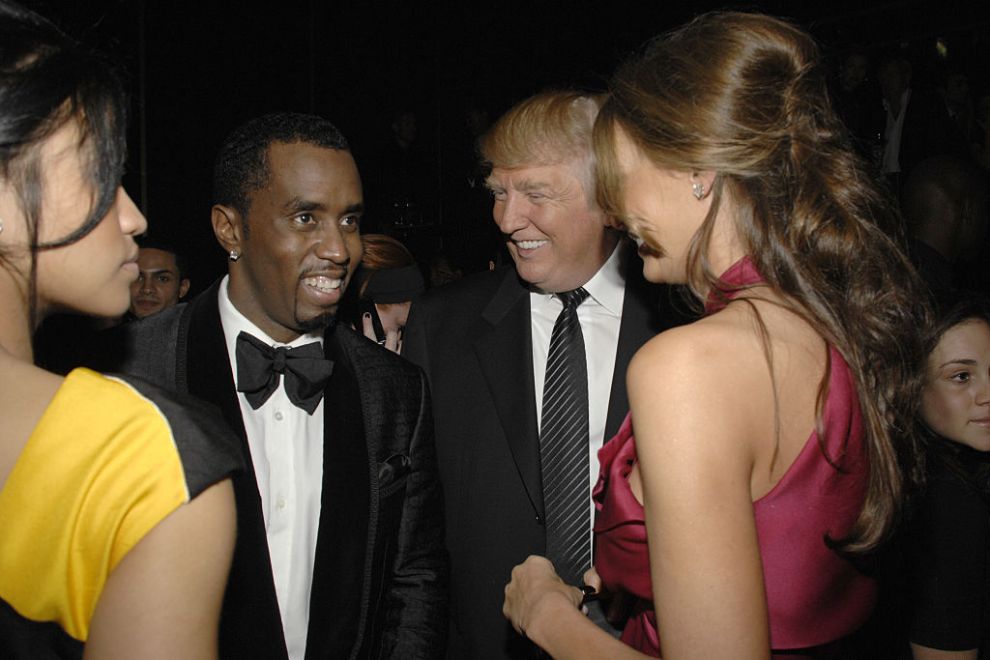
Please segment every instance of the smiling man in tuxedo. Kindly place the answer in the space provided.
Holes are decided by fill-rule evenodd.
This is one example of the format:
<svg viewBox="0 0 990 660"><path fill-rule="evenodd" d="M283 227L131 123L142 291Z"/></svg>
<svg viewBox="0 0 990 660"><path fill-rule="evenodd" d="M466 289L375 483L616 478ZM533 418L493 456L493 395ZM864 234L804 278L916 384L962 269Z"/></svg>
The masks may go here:
<svg viewBox="0 0 990 660"><path fill-rule="evenodd" d="M442 653L446 628L446 556L442 546L442 504L437 480L428 390L421 370L334 321L335 310L362 254L360 223L363 206L361 181L346 140L332 125L319 117L285 113L252 120L233 131L215 159L213 231L229 259L229 274L191 302L122 329L126 361L118 368L215 403L240 438L250 471L234 480L238 512L238 539L221 619L220 650L223 658L310 658L379 657L430 658Z"/></svg>
<svg viewBox="0 0 990 660"><path fill-rule="evenodd" d="M591 562L592 509L591 488L598 475L597 449L616 432L628 409L624 372L632 355L648 338L674 323L675 316L659 307L661 288L645 284L634 245L614 228L615 222L598 206L591 132L602 98L573 91L552 91L527 98L499 119L482 141L482 154L492 169L487 184L493 195L493 215L515 266L487 272L428 292L412 306L402 355L425 368L433 395L440 471L446 499L447 543L451 556L451 636L447 658L497 659L533 657L535 648L512 630L502 615L503 592L512 568L533 554L549 556L564 581L578 585ZM598 625L609 628L600 609L591 612Z"/></svg>

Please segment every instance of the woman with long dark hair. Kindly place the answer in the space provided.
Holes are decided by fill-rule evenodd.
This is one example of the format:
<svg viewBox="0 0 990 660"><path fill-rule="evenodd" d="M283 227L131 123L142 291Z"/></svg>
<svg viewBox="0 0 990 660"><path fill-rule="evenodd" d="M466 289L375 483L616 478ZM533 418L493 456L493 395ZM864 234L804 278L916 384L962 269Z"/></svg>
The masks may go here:
<svg viewBox="0 0 990 660"><path fill-rule="evenodd" d="M934 658L974 659L990 650L990 301L970 294L957 294L943 302L926 343L929 352L918 420L926 458L926 483L908 532L911 563L908 574L913 611L910 634L913 657L919 660Z"/></svg>
<svg viewBox="0 0 990 660"><path fill-rule="evenodd" d="M830 105L821 54L810 36L784 21L755 14L713 12L659 38L617 72L594 129L601 200L639 243L646 277L651 281L685 284L705 306L703 319L656 336L638 352L627 371L631 418L601 452L602 474L597 491L595 566L606 590L632 596L631 615L619 644L578 614L579 591L560 582L547 561L532 557L514 571L504 609L516 627L555 657L621 657L641 653L668 658L760 658L772 653L835 654L868 618L875 602L875 585L851 560L880 546L897 522L905 482L900 461L914 457L909 423L918 397L921 351L917 330L927 311L916 276L887 232L897 219L851 148L849 137Z"/></svg>
<svg viewBox="0 0 990 660"><path fill-rule="evenodd" d="M137 276L135 236L145 230L146 221L119 184L124 160L125 104L121 86L109 67L34 13L3 0L0 11L0 420L0 658L81 657L118 658L216 658L218 617L234 540L233 495L226 476L240 464L236 446L222 425L150 385L78 369L63 378L33 366L31 333L48 313L66 309L101 316L119 316L129 305L129 285Z"/></svg>

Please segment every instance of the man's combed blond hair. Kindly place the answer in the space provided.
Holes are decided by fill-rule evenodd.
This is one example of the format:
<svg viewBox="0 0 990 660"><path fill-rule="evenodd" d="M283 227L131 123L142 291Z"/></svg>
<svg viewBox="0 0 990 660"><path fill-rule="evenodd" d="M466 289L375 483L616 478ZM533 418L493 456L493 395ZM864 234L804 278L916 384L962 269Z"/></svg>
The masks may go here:
<svg viewBox="0 0 990 660"><path fill-rule="evenodd" d="M493 167L508 168L531 166L553 165L574 159L588 159L589 167L593 168L592 127L605 96L570 90L548 90L530 97L517 104L501 117L483 138L480 145L483 159Z"/></svg>

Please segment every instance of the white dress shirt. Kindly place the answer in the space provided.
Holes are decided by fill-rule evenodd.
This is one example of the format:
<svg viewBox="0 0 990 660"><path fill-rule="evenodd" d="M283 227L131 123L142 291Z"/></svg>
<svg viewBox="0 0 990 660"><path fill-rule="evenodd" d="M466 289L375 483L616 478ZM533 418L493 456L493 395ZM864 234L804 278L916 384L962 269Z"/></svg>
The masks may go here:
<svg viewBox="0 0 990 660"><path fill-rule="evenodd" d="M589 294L588 298L577 307L585 348L588 382L589 420L589 482L592 488L598 480L599 468L597 453L604 441L606 420L617 351L618 338L621 321L625 287L624 279L620 269L620 250L617 246L607 261L583 287ZM534 380L538 430L541 426L543 393L547 359L553 326L563 307L563 303L556 295L536 292L530 292ZM589 497L589 508L594 519L594 506Z"/></svg>
<svg viewBox="0 0 990 660"><path fill-rule="evenodd" d="M284 389L284 379L280 379L279 387L258 410L252 409L243 393L237 393L260 496L275 586L288 653L291 660L303 660L305 653L316 542L322 496L324 404L322 399L312 415L291 403ZM239 312L230 300L227 291L229 277L225 277L219 288L219 311L235 385L237 381L236 340L239 333L245 331L272 347L283 346L295 347L323 339L319 334L304 335L287 344L274 341Z"/></svg>

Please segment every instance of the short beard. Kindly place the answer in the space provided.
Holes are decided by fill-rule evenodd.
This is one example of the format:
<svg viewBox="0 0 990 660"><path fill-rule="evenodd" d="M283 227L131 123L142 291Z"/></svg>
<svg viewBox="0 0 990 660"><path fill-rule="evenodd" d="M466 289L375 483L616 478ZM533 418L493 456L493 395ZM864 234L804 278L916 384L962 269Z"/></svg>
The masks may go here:
<svg viewBox="0 0 990 660"><path fill-rule="evenodd" d="M308 334L331 329L336 321L336 311L318 315L309 319L296 319L296 329L302 334Z"/></svg>

